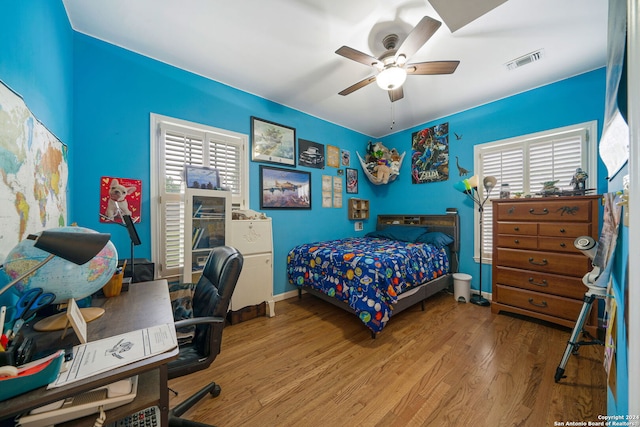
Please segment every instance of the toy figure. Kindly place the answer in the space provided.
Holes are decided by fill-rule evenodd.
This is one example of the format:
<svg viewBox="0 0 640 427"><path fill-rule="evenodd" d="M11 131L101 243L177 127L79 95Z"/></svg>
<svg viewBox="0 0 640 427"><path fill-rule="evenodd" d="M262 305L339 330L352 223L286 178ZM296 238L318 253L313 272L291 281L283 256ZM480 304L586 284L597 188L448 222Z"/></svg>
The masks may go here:
<svg viewBox="0 0 640 427"><path fill-rule="evenodd" d="M578 167L575 172L570 182L570 185L572 185L574 190L584 190L585 188L585 182L588 177L588 175L582 168Z"/></svg>

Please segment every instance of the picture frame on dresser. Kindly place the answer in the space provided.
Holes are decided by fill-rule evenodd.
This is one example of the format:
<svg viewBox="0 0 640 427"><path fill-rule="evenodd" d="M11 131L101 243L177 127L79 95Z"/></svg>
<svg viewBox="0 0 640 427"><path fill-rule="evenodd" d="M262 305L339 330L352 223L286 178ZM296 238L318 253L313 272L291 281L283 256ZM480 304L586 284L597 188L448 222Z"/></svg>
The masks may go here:
<svg viewBox="0 0 640 427"><path fill-rule="evenodd" d="M532 198L524 199L492 199L493 210L492 313L507 312L526 316L572 328L579 316L587 288L582 282L582 278L591 268L590 261L572 244L577 236L590 236L597 240L598 236L600 195L586 196ZM593 336L597 336L598 321L596 309L591 311L584 329Z"/></svg>

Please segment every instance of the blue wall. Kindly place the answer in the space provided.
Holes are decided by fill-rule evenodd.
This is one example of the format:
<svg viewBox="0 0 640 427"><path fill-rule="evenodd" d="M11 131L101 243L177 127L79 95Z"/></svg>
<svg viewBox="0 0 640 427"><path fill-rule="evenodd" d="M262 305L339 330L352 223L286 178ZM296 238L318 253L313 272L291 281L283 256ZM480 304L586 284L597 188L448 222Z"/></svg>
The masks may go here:
<svg viewBox="0 0 640 427"><path fill-rule="evenodd" d="M474 207L471 201L452 187L459 179L454 162L457 155L461 166L473 170L473 145L480 144L594 120L598 120L598 135L602 130L602 119L604 115L605 83L605 69L599 69L581 75L449 116L389 136L384 139L385 145L397 147L399 151L407 151L407 158L411 153L411 134L419 130L445 122L449 123L450 176L448 181L412 185L408 170L409 165L404 166L402 178L391 186L379 190L373 203L374 213L397 213L408 212L443 213L446 207L458 208L461 221L461 236L473 239ZM472 274L472 289L479 289L478 265L473 259L473 248L470 239L468 244L462 245L460 256L460 271ZM599 191L606 191L606 169L599 161L598 174L599 180L598 187ZM491 291L491 268L483 268L483 292ZM463 136L459 141L454 133ZM491 197L498 197L497 190Z"/></svg>
<svg viewBox="0 0 640 427"><path fill-rule="evenodd" d="M4 3L0 8L0 79L21 95L36 117L71 148L70 169L69 220L91 228L112 233L114 242L121 252L128 253L130 241L122 229L98 223L99 177L108 175L141 179L144 185L143 214L145 218L139 230L144 243L136 252L137 256L150 258L149 193L149 113L156 113L248 134L252 115L295 127L298 137L362 153L369 137L312 117L308 115L73 32L61 1L25 0ZM605 72L601 69L518 95L436 120L383 138L385 145L410 153L411 132L449 121L450 131L463 135L462 140L450 139L450 157L459 156L461 164L469 169L473 166L472 145L596 119L601 133L604 100ZM289 290L284 271L286 252L295 244L312 240L326 239L354 234L352 222L346 220L346 206L342 209L324 209L320 207L321 175L337 175L335 168L320 170L301 168L312 172L313 209L309 211L268 211L274 222L275 252L275 295ZM408 157L400 178L392 185L379 187L369 184L362 175L358 197L369 198L372 204L372 219L379 213L442 213L447 206L460 210L463 236L471 236L473 208L460 194L452 190L454 176L447 182L416 185L410 183ZM628 406L627 387L626 332L623 321L618 321L618 384L615 398L609 391L609 414L625 414ZM616 297L619 301L619 320L624 316L624 295L627 289L628 229L622 228L614 276ZM477 269L470 244L462 246L461 271L473 272ZM256 188L259 164L250 163L250 178ZM604 168L599 166L599 191L607 191ZM258 194L251 190L250 206L259 209ZM609 185L608 191L620 190L621 184L618 179ZM374 229L375 220L365 222L365 232ZM487 267L483 283L490 283L490 271Z"/></svg>
<svg viewBox="0 0 640 427"><path fill-rule="evenodd" d="M38 7L21 2L4 2L0 8L0 81L21 96L36 118L72 150L73 144L73 104L73 33L64 8L61 2L38 1ZM7 305L17 298L8 291L0 298L3 305ZM4 274L0 274L0 285L8 283L8 277ZM68 205L73 203L72 192L70 187L67 193ZM69 158L69 180L73 181L73 168ZM0 209L11 209L6 203L0 202ZM0 157L2 144L0 140ZM68 216L69 223L72 216Z"/></svg>
<svg viewBox="0 0 640 427"><path fill-rule="evenodd" d="M615 321L616 329L616 354L615 375L616 381L608 384L607 402L608 414L625 416L629 414L628 389L629 385L628 370L628 315L628 297L629 287L628 274L629 252L629 228L621 223L619 232L617 245L614 254L614 262L611 275L613 295L617 304L617 312ZM609 184L608 191L613 192L623 191L623 177L630 173L627 165L620 170ZM622 214L628 209L624 206Z"/></svg>
<svg viewBox="0 0 640 427"><path fill-rule="evenodd" d="M69 220L84 226L112 234L112 239L121 253L129 254L129 239L123 228L113 225L100 223L98 217L99 181L101 176L120 176L143 181L142 222L139 228L143 244L136 248L136 256L151 258L151 233L148 216L151 208L149 181L150 167L149 114L155 113L248 134L252 115L295 127L298 137L362 153L366 144L371 138L272 102L71 31L63 9L59 4L45 2L48 8L16 6L3 16L17 15L18 19L6 19L4 41L14 37L26 39L27 50L38 50L48 67L40 67L41 62L13 44L4 48L2 78L24 94L34 113L65 141L77 141L70 150L72 175ZM473 163L471 147L475 144L601 118L603 114L604 70L598 70L434 121L382 138L386 145L410 153L411 132L447 121L451 131L463 135L462 140L450 139L450 156L459 156L461 164L471 170ZM275 242L274 295L293 289L287 283L284 269L287 251L300 242L338 237L355 234L352 222L346 220L346 205L341 209L321 208L321 174L336 175L334 167L321 170L302 168L312 173L312 211L268 211L273 218ZM446 207L457 207L462 215L462 236L471 236L473 207L451 187L455 178L445 182L415 185L410 180L408 155L399 179L390 186L372 186L361 173L360 193L356 196L371 199L373 218L365 222L365 232L375 228L375 215L381 213L443 213ZM258 194L255 189L258 178L259 163L250 162L250 178L253 183L250 193L250 208L259 209ZM476 272L477 264L473 261L471 245L463 245L461 256L461 271ZM486 268L482 283L490 283L490 269ZM41 37L42 28L51 28L50 38ZM472 285L477 289L477 274Z"/></svg>
<svg viewBox="0 0 640 427"><path fill-rule="evenodd" d="M64 143L73 148L73 138L73 33L62 2L54 1L12 1L3 3L0 7L0 80L21 96L34 115L39 120ZM71 190L68 195L70 204L74 204ZM73 168L70 166L70 182L73 178Z"/></svg>
<svg viewBox="0 0 640 427"><path fill-rule="evenodd" d="M246 134L250 133L250 116L254 115L296 128L298 137L350 150L362 152L370 138L305 114L80 34L75 35L75 137L79 142L74 152L76 180L73 187L74 193L84 195L86 202L74 205L74 219L89 228L112 232L114 242L120 251L128 251L128 235L119 226L99 223L97 212L100 176L118 176L141 179L143 183L143 221L140 228L143 245L135 249L137 256L150 257L149 192L149 112L197 122ZM472 236L472 206L451 187L454 180L438 183L413 185L409 177L411 133L426 126L448 121L452 132L464 135L462 140L451 140L450 155L459 155L461 164L472 167L473 160L471 147L476 144L602 118L604 102L604 70L600 69L580 76L450 116L382 139L386 145L408 153L400 178L390 186L373 186L362 177L359 197L371 198L372 217L365 225L365 231L373 229L377 213L443 213L446 207L457 207L463 219L463 236ZM285 266L287 251L300 242L354 235L353 224L346 219L346 205L341 209L321 208L321 174L336 175L336 169L327 167L324 171L308 169L312 174L312 211L269 211L274 226L274 295L293 289L286 281ZM257 186L259 163L250 164L250 207L259 210ZM473 262L471 245L463 245L460 270L475 273L478 265ZM486 268L483 284L490 283L490 269ZM472 287L478 287L477 274Z"/></svg>
<svg viewBox="0 0 640 427"><path fill-rule="evenodd" d="M125 229L113 224L99 223L99 181L102 176L117 176L143 180L142 210L143 220L138 228L143 244L135 249L137 257L151 257L150 216L150 112L246 134L250 134L250 116L255 116L293 127L297 130L297 137L354 151L363 149L370 138L366 136L297 111L83 35L75 34L75 45L74 136L78 142L73 154L76 179L71 190L83 198L73 208L73 219L83 226L112 234L112 239L121 254L129 255L129 238ZM300 167L312 173L312 210L297 211L275 210L266 212L272 219L274 232L274 295L294 288L288 286L285 273L286 255L293 246L311 240L340 237L354 233L353 224L346 219L346 207L339 209L321 208L321 175L337 175L337 169L329 167L323 170ZM259 210L258 174L260 163L250 162L250 208ZM363 181L358 197L372 197L371 191Z"/></svg>

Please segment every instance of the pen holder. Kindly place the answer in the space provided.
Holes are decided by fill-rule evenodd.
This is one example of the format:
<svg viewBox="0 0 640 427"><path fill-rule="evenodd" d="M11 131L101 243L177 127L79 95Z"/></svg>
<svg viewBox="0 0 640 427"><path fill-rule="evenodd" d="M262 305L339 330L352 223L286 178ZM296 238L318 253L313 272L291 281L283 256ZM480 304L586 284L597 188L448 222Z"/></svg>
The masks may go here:
<svg viewBox="0 0 640 427"><path fill-rule="evenodd" d="M115 273L109 281L103 286L102 291L106 297L112 297L117 296L121 293L122 289L122 285L124 273L123 271L119 273Z"/></svg>

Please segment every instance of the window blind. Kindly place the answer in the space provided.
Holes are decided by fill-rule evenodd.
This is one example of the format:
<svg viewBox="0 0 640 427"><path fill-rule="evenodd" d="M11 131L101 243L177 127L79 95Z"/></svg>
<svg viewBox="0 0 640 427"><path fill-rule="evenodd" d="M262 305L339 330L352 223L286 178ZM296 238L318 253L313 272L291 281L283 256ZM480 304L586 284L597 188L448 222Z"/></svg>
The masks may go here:
<svg viewBox="0 0 640 427"><path fill-rule="evenodd" d="M157 254L160 259L158 271L160 277L178 277L184 261L183 243L184 229L184 209L182 198L184 183L184 166L188 165L210 167L218 170L222 187L232 192L232 204L235 209L244 208L248 186L248 166L246 162L246 135L238 134L195 124L176 123L161 121L157 140L158 148L157 170L159 175L158 198L159 202L157 235L160 249Z"/></svg>
<svg viewBox="0 0 640 427"><path fill-rule="evenodd" d="M559 188L570 189L570 182L576 168L581 167L586 170L596 171L595 159L590 154L595 149L590 147L589 134L596 130L596 122L587 123L507 140L476 145L474 149L477 165L476 169L480 177L493 176L497 179L497 186L492 192L490 198L498 198L501 184L508 183L512 197L516 193L534 196L541 191L545 182L556 181L555 185ZM493 212L491 204L488 200L484 207L482 223L482 258L488 260L492 258L493 236ZM480 228L476 225L475 236L479 237ZM475 257L479 255L480 248L476 244ZM476 212L476 223L479 223L479 216ZM595 175L591 181L595 183Z"/></svg>

